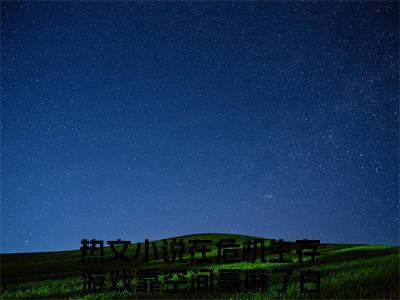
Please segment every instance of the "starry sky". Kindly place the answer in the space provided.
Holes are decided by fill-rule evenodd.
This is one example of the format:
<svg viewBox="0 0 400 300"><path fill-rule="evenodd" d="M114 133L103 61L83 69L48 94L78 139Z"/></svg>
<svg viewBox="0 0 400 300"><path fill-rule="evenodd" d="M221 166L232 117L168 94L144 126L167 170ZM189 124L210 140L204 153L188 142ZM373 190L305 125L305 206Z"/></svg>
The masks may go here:
<svg viewBox="0 0 400 300"><path fill-rule="evenodd" d="M2 134L1 249L2 253L79 249L81 238L140 241L193 233L216 232L247 234L280 239L318 239L322 242L399 244L399 96L399 4L395 2L329 2L325 3L275 2L163 2L1 2L1 99Z"/></svg>

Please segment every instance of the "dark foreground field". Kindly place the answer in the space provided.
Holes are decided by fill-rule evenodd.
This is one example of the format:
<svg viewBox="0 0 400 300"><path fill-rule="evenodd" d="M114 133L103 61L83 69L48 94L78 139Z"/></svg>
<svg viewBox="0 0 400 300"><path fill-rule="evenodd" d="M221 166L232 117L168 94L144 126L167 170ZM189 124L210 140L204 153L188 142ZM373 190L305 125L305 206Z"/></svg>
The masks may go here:
<svg viewBox="0 0 400 300"><path fill-rule="evenodd" d="M110 291L109 271L127 269L133 272L145 268L164 270L174 268L183 268L188 271L187 282L187 292L179 294L162 293L151 297L172 298L196 298L255 299L268 299L272 298L289 299L298 298L329 299L400 299L399 286L399 262L400 248L380 245L344 245L328 244L320 245L318 249L319 253L315 264L308 262L299 265L294 247L291 254L284 254L294 259L294 263L273 263L269 262L271 258L277 258L278 255L266 255L267 263L261 263L258 258L254 264L243 261L236 263L216 264L218 250L216 246L217 241L224 238L233 239L241 246L244 241L252 237L240 235L216 234L198 234L181 237L188 246L188 240L201 239L209 239L213 241L211 245L206 247L213 250L206 255L213 261L211 263L192 265L190 261L190 254L185 255L186 262L180 263L164 263L162 257L155 260L150 243L150 259L148 263L139 263L137 259L130 262L107 262L101 265L91 264L92 267L106 269L106 291L102 293L82 293L83 281L81 270L89 265L81 262L81 251L74 251L20 254L1 254L1 299L13 298L80 298L89 299L149 297L149 295L138 294L122 290L122 282L120 279L117 285L121 290ZM219 269L240 269L244 272L250 269L268 270L268 291L251 293L237 292L228 294L217 293ZM190 292L191 276L195 274L195 270L201 268L214 270L214 294L194 294ZM305 294L300 292L299 282L300 271L307 269L320 272L320 293ZM280 293L284 274L277 269L294 269L289 278L286 293ZM132 259L137 245L130 245L126 256ZM110 248L106 248L106 257L112 257ZM163 245L162 241L156 241L156 245L159 250ZM165 283L166 277L160 276L163 288ZM270 240L266 240L267 247ZM305 286L311 288L313 284Z"/></svg>

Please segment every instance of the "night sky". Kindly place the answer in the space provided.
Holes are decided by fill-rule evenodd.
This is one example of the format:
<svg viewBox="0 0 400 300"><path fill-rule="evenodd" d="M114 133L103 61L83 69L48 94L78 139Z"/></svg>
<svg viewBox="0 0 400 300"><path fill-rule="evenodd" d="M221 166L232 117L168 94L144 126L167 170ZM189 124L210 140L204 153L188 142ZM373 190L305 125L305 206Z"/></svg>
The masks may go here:
<svg viewBox="0 0 400 300"><path fill-rule="evenodd" d="M213 3L65 2L1 2L2 135L1 252L16 252L79 249L81 238L110 240L125 239L133 242L201 232L220 232L246 234L286 240L319 239L323 242L399 244L399 96L399 4L395 2L264 3L228 2Z"/></svg>

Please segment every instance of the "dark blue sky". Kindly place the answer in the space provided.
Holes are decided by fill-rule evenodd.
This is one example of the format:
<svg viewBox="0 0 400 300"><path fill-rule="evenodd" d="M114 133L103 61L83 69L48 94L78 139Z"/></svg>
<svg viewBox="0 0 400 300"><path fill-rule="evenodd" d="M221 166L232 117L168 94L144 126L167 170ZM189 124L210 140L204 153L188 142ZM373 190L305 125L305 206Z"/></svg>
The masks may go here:
<svg viewBox="0 0 400 300"><path fill-rule="evenodd" d="M399 244L399 148L399 99L398 94L399 72L399 3L350 2L216 3L62 2L1 2L2 133L1 252L12 252L78 249L82 238L145 240L201 232L229 232L292 240L307 238L330 242Z"/></svg>

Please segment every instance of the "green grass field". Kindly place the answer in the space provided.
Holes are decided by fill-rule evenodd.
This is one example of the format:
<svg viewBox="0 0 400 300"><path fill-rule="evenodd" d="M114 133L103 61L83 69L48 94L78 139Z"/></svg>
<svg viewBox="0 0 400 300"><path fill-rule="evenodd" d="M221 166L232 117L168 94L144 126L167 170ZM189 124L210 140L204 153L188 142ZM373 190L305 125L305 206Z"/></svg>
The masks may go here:
<svg viewBox="0 0 400 300"><path fill-rule="evenodd" d="M240 245L247 239L252 237L240 235L218 234L197 234L182 237L186 243L192 239L210 239L214 242L207 248L212 248L206 257L212 259L212 263L190 265L190 254L185 255L186 262L180 263L165 263L162 258L156 259L152 256L152 250L150 246L150 259L148 263L130 262L111 262L100 264L89 264L95 268L100 267L107 271L128 268L133 271L145 268L155 268L163 270L180 267L188 270L187 292L180 294L171 294L163 293L156 295L142 295L122 290L108 291L101 293L82 294L83 281L82 270L89 263L81 263L81 255L79 250L75 251L16 254L1 254L1 299L30 298L77 298L88 299L121 298L144 298L148 297L171 298L208 298L231 299L328 299L400 299L399 287L400 247L377 245L324 244L319 246L317 259L315 265L308 262L299 265L294 248L291 253L294 263L277 264L269 262L269 258L277 258L277 255L266 255L267 263L262 263L258 260L254 263L240 262L236 263L216 264L215 260L218 250L215 245L220 238L235 238ZM214 282L217 287L219 269L265 269L272 273L268 280L268 291L251 293L239 292L227 294L220 293L194 294L190 293L190 277L197 268L213 269L215 273ZM320 270L320 294L301 294L299 286L299 278L302 269ZM292 268L293 272L289 278L286 294L278 292L282 286L282 276L273 276L273 271L278 268ZM131 244L125 256L132 258L137 246ZM110 248L105 248L106 257L112 256ZM162 247L162 241L155 241L158 249ZM164 277L160 276L162 285ZM106 280L107 287L111 284ZM268 247L269 240L265 240ZM120 281L117 286L122 286Z"/></svg>

